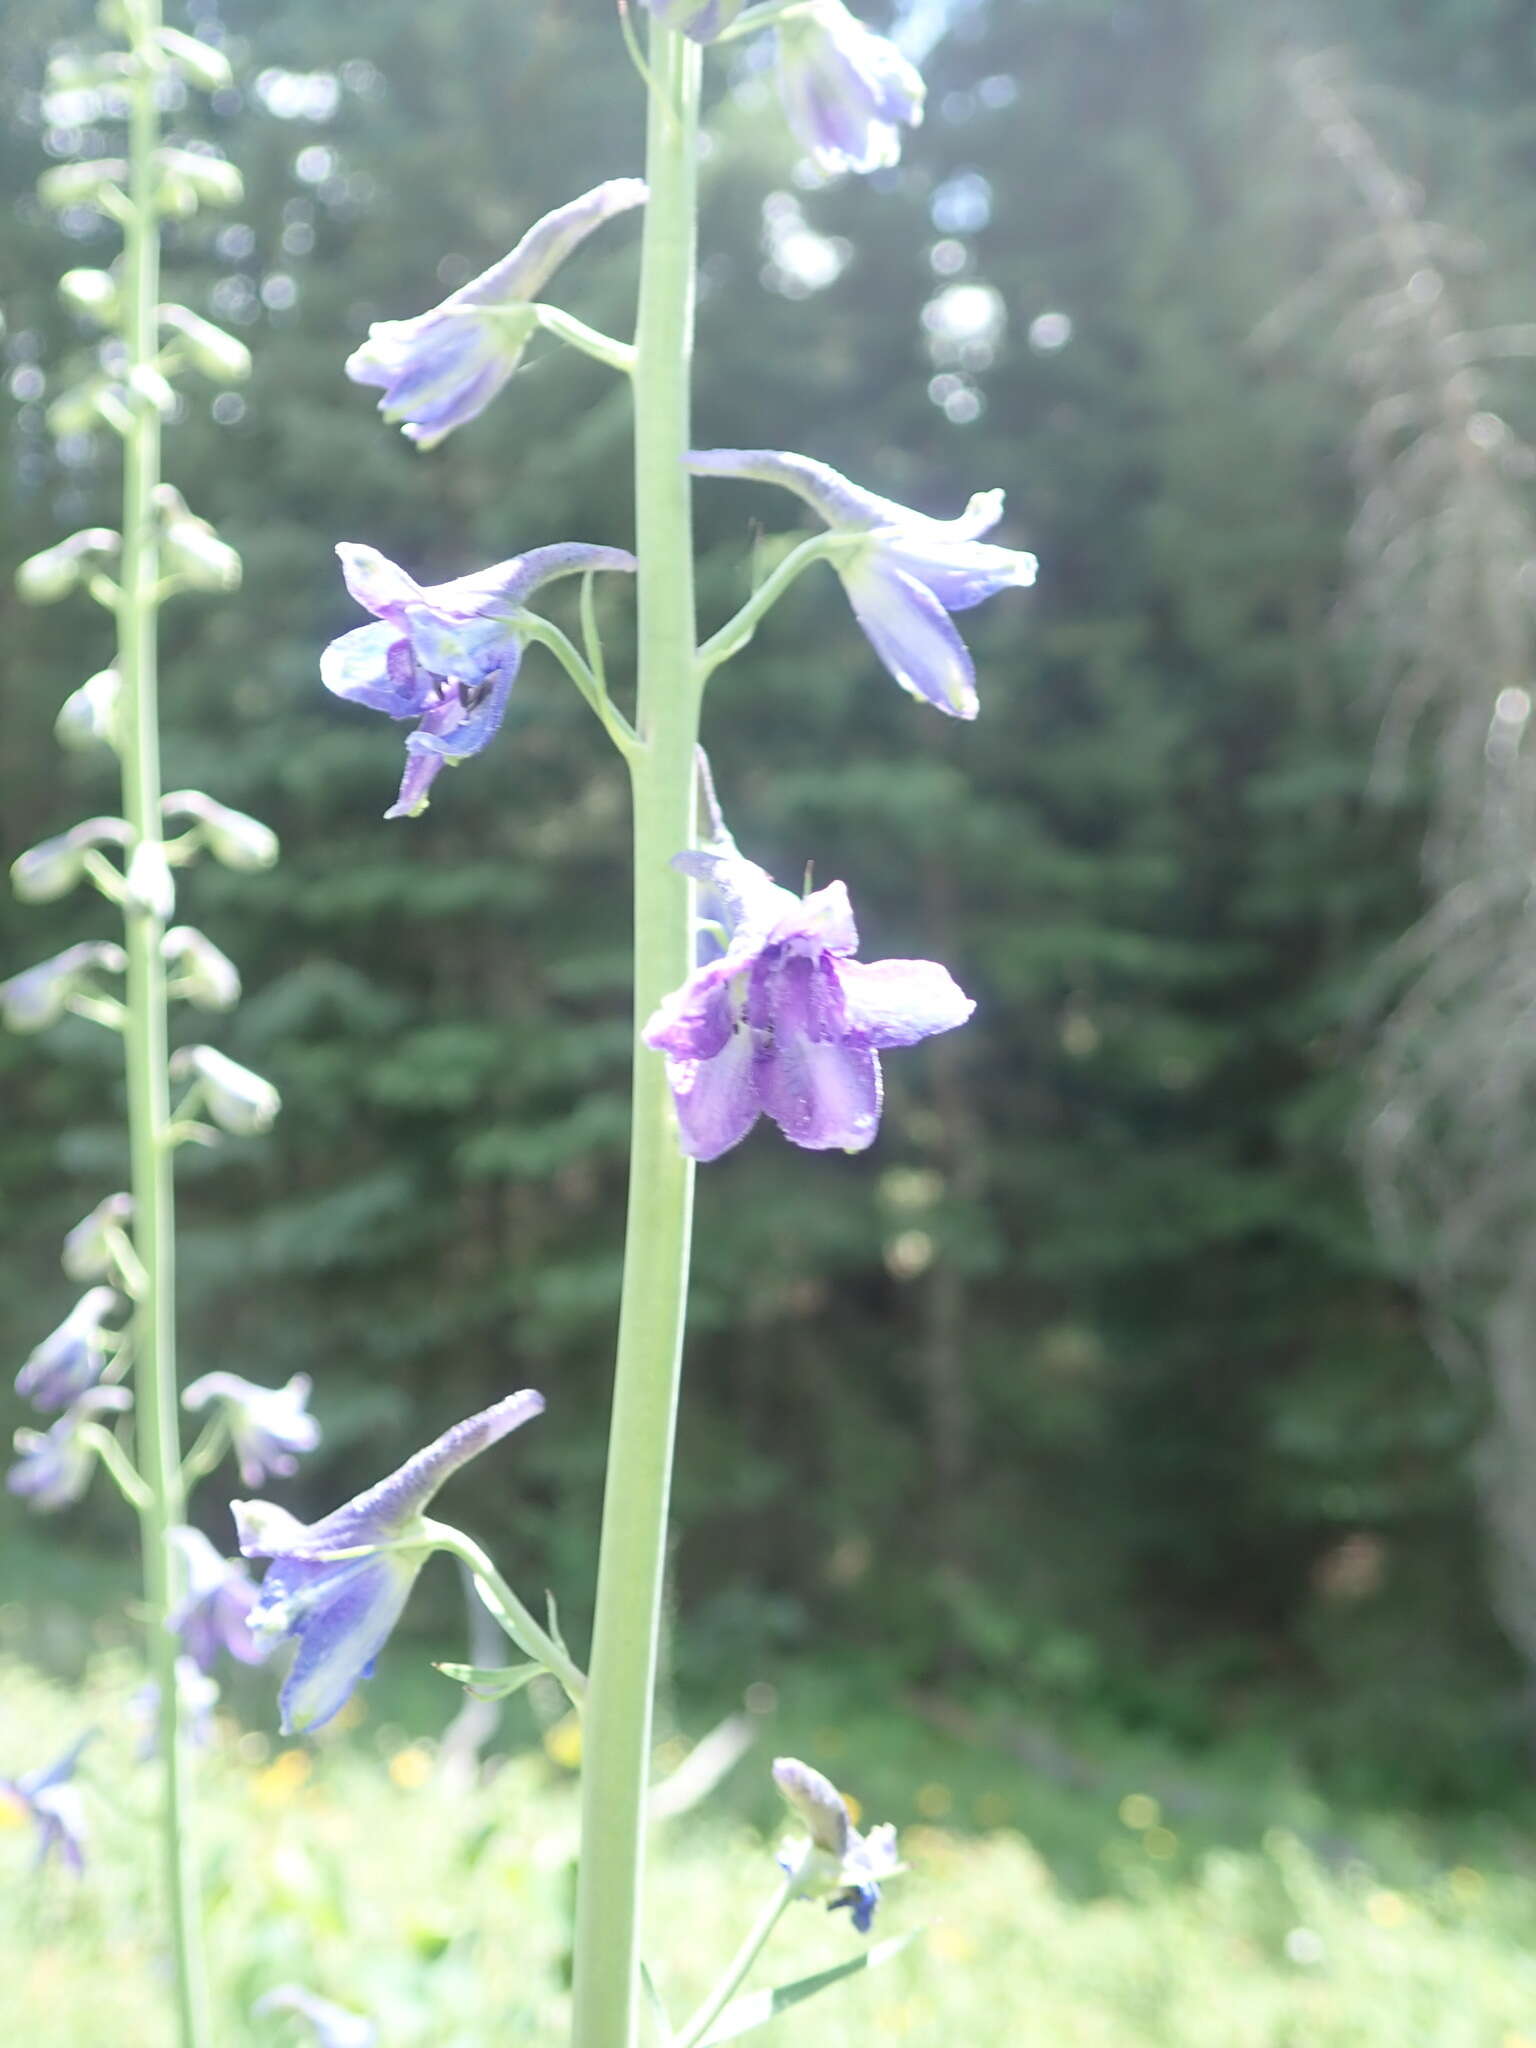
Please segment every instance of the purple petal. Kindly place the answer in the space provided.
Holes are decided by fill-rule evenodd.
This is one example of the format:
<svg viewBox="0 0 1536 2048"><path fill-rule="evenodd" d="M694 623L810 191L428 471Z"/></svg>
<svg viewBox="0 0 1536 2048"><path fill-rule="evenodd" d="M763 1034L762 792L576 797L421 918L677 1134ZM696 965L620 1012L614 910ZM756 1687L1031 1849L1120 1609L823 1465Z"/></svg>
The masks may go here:
<svg viewBox="0 0 1536 2048"><path fill-rule="evenodd" d="M770 942L776 944L802 943L813 948L840 954L853 954L857 949L859 941L851 904L845 883L835 881L799 900L771 931Z"/></svg>
<svg viewBox="0 0 1536 2048"><path fill-rule="evenodd" d="M882 541L878 557L892 568L923 584L949 612L970 609L1007 588L1028 588L1034 583L1038 566L1034 555L974 541L927 540L913 527L906 528L891 542Z"/></svg>
<svg viewBox="0 0 1536 2048"><path fill-rule="evenodd" d="M369 1670L401 1615L423 1559L379 1554L317 1574L312 1567L307 1584L299 1568L282 1562L271 1567L261 1592L265 1604L270 1586L277 1598L291 1598L304 1609L296 1656L280 1693L281 1729L284 1734L313 1732L334 1717Z"/></svg>
<svg viewBox="0 0 1536 2048"><path fill-rule="evenodd" d="M682 1060L711 1060L724 1049L739 1019L725 979L713 970L719 963L712 963L712 967L695 973L681 988L666 998L641 1031L644 1044Z"/></svg>
<svg viewBox="0 0 1536 2048"><path fill-rule="evenodd" d="M907 1046L966 1023L976 1007L941 964L918 960L888 960L869 964L840 959L835 966L845 1002L844 1043L877 1051Z"/></svg>
<svg viewBox="0 0 1536 2048"><path fill-rule="evenodd" d="M320 672L323 685L338 697L365 705L398 719L420 717L429 700L430 678L412 659L410 644L395 624L378 621L352 630L332 641L321 654Z"/></svg>
<svg viewBox="0 0 1536 2048"><path fill-rule="evenodd" d="M416 581L376 549L365 544L341 543L335 547L349 594L375 617L400 621L404 604L422 600L423 591Z"/></svg>
<svg viewBox="0 0 1536 2048"><path fill-rule="evenodd" d="M842 568L842 578L854 611L870 643L896 681L909 692L953 716L971 720L977 713L974 664L941 602L926 587L875 555Z"/></svg>
<svg viewBox="0 0 1536 2048"><path fill-rule="evenodd" d="M716 1057L706 1060L669 1062L668 1075L678 1119L681 1148L686 1156L701 1161L711 1161L743 1140L761 1113L754 1075L752 1034L744 1028L734 1031Z"/></svg>
<svg viewBox="0 0 1536 2048"><path fill-rule="evenodd" d="M690 452L686 458L688 469L697 476L730 477L775 484L791 491L818 512L830 528L859 531L897 525L918 516L896 503L855 485L829 465L788 451L716 449Z"/></svg>
<svg viewBox="0 0 1536 2048"><path fill-rule="evenodd" d="M457 290L444 302L446 306L503 304L534 299L556 269L586 237L609 218L644 203L649 193L643 179L621 178L605 182L539 219L506 257Z"/></svg>
<svg viewBox="0 0 1536 2048"><path fill-rule="evenodd" d="M408 738L406 764L395 800L383 815L386 820L419 816L428 806L431 786L446 763L442 757L422 750L413 750Z"/></svg>
<svg viewBox="0 0 1536 2048"><path fill-rule="evenodd" d="M760 1046L754 1062L754 1077L761 1104L791 1142L809 1149L840 1149L852 1152L868 1148L877 1133L882 1095L878 1055L830 1040L819 1042L803 1036Z"/></svg>

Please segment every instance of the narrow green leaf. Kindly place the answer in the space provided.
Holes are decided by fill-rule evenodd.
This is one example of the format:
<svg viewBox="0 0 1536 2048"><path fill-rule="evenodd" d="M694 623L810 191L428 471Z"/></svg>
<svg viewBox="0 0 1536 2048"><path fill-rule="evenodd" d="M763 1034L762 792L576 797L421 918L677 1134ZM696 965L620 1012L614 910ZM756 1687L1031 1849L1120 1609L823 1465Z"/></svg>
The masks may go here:
<svg viewBox="0 0 1536 2048"><path fill-rule="evenodd" d="M640 1967L640 1975L647 2009L654 2033L657 2048L673 2048L675 2037L668 2014L649 1970L642 1960Z"/></svg>
<svg viewBox="0 0 1536 2048"><path fill-rule="evenodd" d="M716 2044L735 2039L768 2023L782 2012L858 1972L882 1966L907 1948L921 1930L884 1940L848 1962L776 1988L747 1994L728 2004L699 2047L714 2048Z"/></svg>
<svg viewBox="0 0 1536 2048"><path fill-rule="evenodd" d="M519 1692L544 1670L542 1664L531 1662L505 1667L477 1667L455 1663L439 1663L434 1666L446 1676L465 1686L475 1697L486 1700L499 1700Z"/></svg>

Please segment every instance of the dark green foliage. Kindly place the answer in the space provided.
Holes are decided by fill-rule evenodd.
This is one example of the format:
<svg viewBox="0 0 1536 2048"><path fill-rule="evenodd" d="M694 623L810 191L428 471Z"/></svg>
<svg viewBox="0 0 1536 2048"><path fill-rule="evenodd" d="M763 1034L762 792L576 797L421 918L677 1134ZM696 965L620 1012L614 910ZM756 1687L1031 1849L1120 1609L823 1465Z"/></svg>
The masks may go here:
<svg viewBox="0 0 1536 2048"><path fill-rule="evenodd" d="M764 1136L705 1173L678 1503L679 1675L739 1684L793 1645L857 1645L884 1685L981 1674L1052 1710L1113 1709L1193 1733L1349 1684L1411 1729L1395 1670L1422 1653L1451 1714L1512 1682L1482 1614L1460 1458L1472 1428L1371 1251L1350 1165L1351 1003L1366 968L1415 913L1416 819L1369 809L1362 660L1333 634L1352 412L1320 332L1272 359L1248 346L1255 326L1310 272L1332 227L1249 9L998 0L965 8L930 62L932 116L896 174L796 195L812 228L849 244L843 275L802 300L762 281L764 184L795 191L778 117L744 90L722 104L709 175L697 413L699 443L800 448L938 514L997 482L1010 491L1003 540L1039 550L1041 586L963 620L981 672L982 721L961 729L906 701L875 668L830 574L808 577L711 692L705 730L737 838L782 880L847 878L868 954L942 957L981 1004L968 1032L891 1061L883 1138L864 1159L811 1158ZM334 539L369 540L431 577L560 538L628 539L627 413L606 372L544 346L488 419L420 458L340 375L369 318L415 312L498 254L542 208L638 164L638 102L608 10L523 0L334 6L231 0L244 99L210 120L247 177L251 254L221 257L208 224L180 231L167 260L199 309L245 305L257 368L240 422L216 427L201 393L168 439L169 475L245 554L243 593L168 613L167 770L274 823L285 859L267 878L197 873L186 902L244 969L249 997L220 1042L278 1082L286 1110L273 1139L188 1161L183 1180L185 1361L269 1379L312 1370L331 1448L294 1489L318 1508L462 1411L529 1382L549 1395L548 1417L466 1480L452 1503L518 1580L554 1582L577 1641L591 1569L621 1244L628 1060L626 790L593 722L536 651L496 750L443 780L427 818L385 826L401 734L320 691L317 649L357 619L329 556ZM2 417L12 489L0 517L6 720L0 787L6 856L104 800L107 776L52 751L52 710L106 646L87 611L22 612L7 592L12 562L112 503L113 462L60 470L28 404ZM55 1245L116 1169L111 1086L87 1033L3 1043L6 1355L19 1357L66 1302ZM74 254L24 196L43 162L32 94L58 11L30 0L5 12L5 309L12 351L56 365L73 341L50 285ZM1505 91L1497 64L1446 77L1438 11L1387 6L1284 23L1297 34L1359 34L1361 68L1442 96L1445 177L1481 175L1480 101ZM753 534L793 523L783 495L707 483L699 492L705 630L744 595ZM946 281L996 290L1007 321L992 362L930 360L921 312ZM621 221L573 261L555 296L621 330L633 302L634 234ZM334 120L278 120L250 85L268 67L340 74ZM21 963L90 925L0 903L4 953ZM947 180L984 177L991 220L944 233ZM981 394L982 417L953 425L925 388L940 373ZM611 665L624 673L628 594L608 595ZM1466 11L1477 48L1517 33L1493 7ZM1031 322L1057 311L1074 323L1065 348L1030 345ZM257 292L275 272L297 297L263 312ZM61 1543L109 1526L103 1501Z"/></svg>

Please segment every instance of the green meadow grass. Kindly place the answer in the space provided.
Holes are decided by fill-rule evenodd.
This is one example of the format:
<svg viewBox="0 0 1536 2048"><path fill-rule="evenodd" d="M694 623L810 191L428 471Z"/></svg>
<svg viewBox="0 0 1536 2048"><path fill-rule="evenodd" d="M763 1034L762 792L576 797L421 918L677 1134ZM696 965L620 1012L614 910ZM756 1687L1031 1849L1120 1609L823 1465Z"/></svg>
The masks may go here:
<svg viewBox="0 0 1536 2048"><path fill-rule="evenodd" d="M851 1784L908 1782L899 1813L911 1873L890 1889L876 1936L921 1931L891 1965L833 1989L752 2037L822 2048L1356 2048L1536 2048L1536 1862L1512 1826L1335 1815L1281 1772L1264 1783L1238 1758L1197 1766L1127 1744L1102 1753L1091 1783L1073 1785L897 1714L842 1728L765 1724L761 1743L708 1805L656 1827L650 1916L652 1968L674 2017L687 2014L773 1884L774 1812L760 1789L774 1748L805 1749ZM495 2048L562 2041L576 1812L573 1726L508 1717L505 1739L522 1744L471 1788L445 1780L436 1750L367 1712L318 1746L285 1745L222 1716L203 1770L203 1855L222 2048L308 2039L296 2020L248 2016L262 1990L293 1979L376 2018L382 2048ZM134 1760L133 1666L117 1651L97 1658L83 1686L66 1690L20 1661L0 1665L0 1774L44 1763L87 1724L102 1729L82 1771L92 1833L87 1876L33 1875L31 1830L0 1801L0 2010L27 2048L157 2048L168 2040L151 1916L155 1843L142 1818L153 1769ZM831 1966L859 1950L845 1916L795 1906L755 1982L776 1982Z"/></svg>

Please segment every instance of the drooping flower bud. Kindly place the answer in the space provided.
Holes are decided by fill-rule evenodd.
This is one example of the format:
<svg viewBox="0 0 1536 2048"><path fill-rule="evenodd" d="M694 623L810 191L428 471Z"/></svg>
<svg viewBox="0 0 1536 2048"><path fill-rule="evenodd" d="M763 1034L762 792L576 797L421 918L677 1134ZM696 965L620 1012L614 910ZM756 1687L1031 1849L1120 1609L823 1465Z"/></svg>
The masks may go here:
<svg viewBox="0 0 1536 2048"><path fill-rule="evenodd" d="M179 337L190 360L207 376L223 382L240 382L248 378L251 368L251 355L244 343L200 315L178 304L162 304L157 310L161 326Z"/></svg>
<svg viewBox="0 0 1536 2048"><path fill-rule="evenodd" d="M115 668L106 668L90 677L64 700L56 717L54 732L60 745L71 751L84 751L99 745L116 747L122 690L121 676Z"/></svg>
<svg viewBox="0 0 1536 2048"><path fill-rule="evenodd" d="M102 211L104 195L111 189L120 193L128 180L128 164L122 159L90 159L61 165L49 170L37 181L37 194L43 205L55 211L80 206L92 206Z"/></svg>
<svg viewBox="0 0 1536 2048"><path fill-rule="evenodd" d="M60 295L72 310L85 315L104 326L115 325L120 311L121 297L117 280L108 271L88 268L72 268L60 278L58 287Z"/></svg>
<svg viewBox="0 0 1536 2048"><path fill-rule="evenodd" d="M237 166L222 157L208 152L164 146L156 152L156 163L160 176L159 196L162 207L177 217L186 217L201 204L220 206L236 206L244 196L243 180Z"/></svg>
<svg viewBox="0 0 1536 2048"><path fill-rule="evenodd" d="M11 865L12 888L20 902L41 903L57 900L75 888L85 872L87 853L104 845L126 846L133 836L131 827L122 818L101 817L84 820L68 831L24 851Z"/></svg>
<svg viewBox="0 0 1536 2048"><path fill-rule="evenodd" d="M177 71L192 84L211 93L230 86L233 76L231 66L222 51L202 40L177 29L161 25L155 31L155 38Z"/></svg>
<svg viewBox="0 0 1536 2048"><path fill-rule="evenodd" d="M151 496L162 521L162 539L166 567L194 588L228 592L239 587L242 576L241 558L235 549L222 540L209 522L192 513L181 494L173 485L157 484Z"/></svg>
<svg viewBox="0 0 1536 2048"><path fill-rule="evenodd" d="M84 941L70 947L0 984L0 1021L11 1030L22 1034L42 1030L59 1021L66 1014L70 998L87 990L93 973L123 973L128 962L123 948L109 941Z"/></svg>
<svg viewBox="0 0 1536 2048"><path fill-rule="evenodd" d="M218 862L234 870L253 871L270 868L278 859L279 845L276 833L260 821L193 789L168 793L162 799L162 815L168 824L187 817L197 822L203 842Z"/></svg>
<svg viewBox="0 0 1536 2048"><path fill-rule="evenodd" d="M70 593L91 570L116 557L121 551L121 537L110 528L87 528L24 560L15 571L16 590L23 601L36 604L52 603Z"/></svg>
<svg viewBox="0 0 1536 2048"><path fill-rule="evenodd" d="M132 1407L132 1395L126 1387L115 1386L89 1386L45 1432L23 1427L13 1433L17 1459L6 1475L6 1490L39 1513L55 1512L78 1501L87 1490L97 1457L88 1441L81 1442L81 1425Z"/></svg>
<svg viewBox="0 0 1536 2048"><path fill-rule="evenodd" d="M61 1253L61 1264L67 1277L81 1284L111 1277L115 1268L112 1244L113 1234L125 1231L131 1221L134 1206L131 1193L116 1192L104 1198L66 1234Z"/></svg>
<svg viewBox="0 0 1536 2048"><path fill-rule="evenodd" d="M195 927L177 926L165 931L162 943L163 956L176 978L173 990L201 1009L231 1010L239 1000L242 982L237 968L217 946Z"/></svg>
<svg viewBox="0 0 1536 2048"><path fill-rule="evenodd" d="M270 1129L281 1107L281 1098L273 1085L209 1045L194 1045L181 1048L170 1059L169 1070L173 1080L195 1082L208 1115L217 1126L233 1135L258 1135Z"/></svg>

